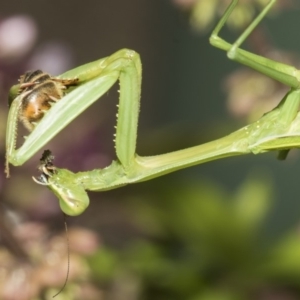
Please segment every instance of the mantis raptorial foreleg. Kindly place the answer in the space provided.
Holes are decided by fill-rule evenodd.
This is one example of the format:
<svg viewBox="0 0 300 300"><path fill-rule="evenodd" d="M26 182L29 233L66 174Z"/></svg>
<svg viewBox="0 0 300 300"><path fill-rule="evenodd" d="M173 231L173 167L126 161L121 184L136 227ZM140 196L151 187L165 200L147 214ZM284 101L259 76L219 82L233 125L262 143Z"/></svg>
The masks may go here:
<svg viewBox="0 0 300 300"><path fill-rule="evenodd" d="M22 94L15 98L11 105L8 118L6 141L6 154L8 162L16 166L21 165L30 158L68 124L101 96L119 79L120 81L120 92L119 115L117 123L116 141L115 139L117 156L124 166L128 166L134 156L137 132L137 127L141 80L141 65L139 57L135 51L125 49L117 52L109 57L98 60L65 73L59 78L79 78L79 83L75 90L64 97L62 101L58 101L37 125L27 138L22 146L16 150L15 145L17 129L17 118L19 113L19 109L23 99ZM16 91L18 89L14 87L12 89Z"/></svg>
<svg viewBox="0 0 300 300"><path fill-rule="evenodd" d="M44 174L36 181L47 186L58 196L63 210L66 214L75 215L81 214L88 204L88 197L85 190L98 191L113 189L131 183L145 181L183 168L226 157L249 153L260 153L272 150L285 150L296 147L300 147L300 115L298 111L300 101L299 78L299 71L292 67L253 54L238 48L266 14L276 0L271 0L267 6L251 24L235 43L231 45L222 39L218 35L238 1L233 0L211 36L210 40L213 45L228 52L229 57L271 77L291 87L291 89L276 108L257 121L220 139L201 145L165 154L147 157L142 157L136 154L136 147L137 129L141 83L141 64L138 54L131 50L120 50L111 56L80 67L63 74L60 78L78 78L78 85L52 107L38 124L19 149L15 149L17 122L20 107L24 98L22 94L16 97L17 87L13 87L10 93L13 98L8 120L7 135L7 164L21 165L39 150L80 113L100 97L118 80L120 81L120 96L116 129L115 145L117 158L109 167L85 172L73 173L67 170L56 168L49 168L49 162L42 163L41 168Z"/></svg>

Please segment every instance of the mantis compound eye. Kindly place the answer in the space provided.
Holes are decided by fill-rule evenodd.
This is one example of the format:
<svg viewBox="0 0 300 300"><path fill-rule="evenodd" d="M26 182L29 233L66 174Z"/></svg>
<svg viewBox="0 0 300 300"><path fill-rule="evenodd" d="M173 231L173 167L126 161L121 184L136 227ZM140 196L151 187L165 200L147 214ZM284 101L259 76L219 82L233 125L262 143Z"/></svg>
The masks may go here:
<svg viewBox="0 0 300 300"><path fill-rule="evenodd" d="M50 176L44 173L38 178L33 177L33 180L38 184L47 186L58 198L60 207L65 214L72 216L76 216L82 214L89 204L89 198L87 194L82 185L78 184L74 181L74 173L71 172L65 169L60 169L56 168L56 172Z"/></svg>
<svg viewBox="0 0 300 300"><path fill-rule="evenodd" d="M56 195L59 200L60 207L64 213L71 216L75 216L79 215L84 212L84 210L88 207L89 203L89 198L87 194L82 185L78 184L73 180L74 175L75 174L65 169L57 169L57 173L52 176L48 178L48 188Z"/></svg>
<svg viewBox="0 0 300 300"><path fill-rule="evenodd" d="M46 150L43 155L40 163L39 169L43 172L40 177L36 178L33 177L33 180L37 183L41 185L46 185L58 198L60 207L64 213L70 216L76 216L82 214L89 204L89 198L84 188L81 184L77 183L75 174L68 170L64 169L60 169L53 166L52 161L54 157L52 156L50 151Z"/></svg>

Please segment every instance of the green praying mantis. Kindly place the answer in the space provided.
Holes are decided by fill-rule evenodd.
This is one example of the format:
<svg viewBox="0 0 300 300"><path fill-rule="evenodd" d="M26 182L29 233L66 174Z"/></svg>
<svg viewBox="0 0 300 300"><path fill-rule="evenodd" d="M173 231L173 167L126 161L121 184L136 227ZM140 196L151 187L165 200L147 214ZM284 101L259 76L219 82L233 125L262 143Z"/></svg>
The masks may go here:
<svg viewBox="0 0 300 300"><path fill-rule="evenodd" d="M9 164L16 166L21 165L47 144L51 139L89 106L105 93L119 80L120 86L120 92L115 139L115 147L117 160L112 162L107 168L75 173L68 170L54 167L50 158L42 160L41 169L43 173L37 182L47 186L58 197L61 208L64 213L73 216L81 214L89 204L89 199L86 191L102 191L117 188L132 183L141 182L185 168L206 162L227 157L250 153L258 154L268 151L279 150L283 157L290 148L300 148L300 115L298 111L300 100L300 71L291 66L280 63L248 52L239 48L242 44L275 3L277 0L271 0L255 19L235 42L231 44L219 37L219 33L237 4L239 0L233 0L230 4L211 35L210 42L213 46L226 51L229 58L256 70L290 87L289 91L276 108L262 116L259 120L224 137L201 145L160 155L143 157L136 154L136 148L137 130L141 88L141 62L139 56L135 51L126 49L121 50L108 57L92 62L69 71L59 76L56 80L60 80L68 78L77 78L76 85L68 88L61 100L52 99L55 103L37 124L32 124L34 128L20 148L16 150L17 125L21 107L25 96L20 91L20 84L12 87L10 91L11 104L8 118L6 142L6 172L9 177Z"/></svg>

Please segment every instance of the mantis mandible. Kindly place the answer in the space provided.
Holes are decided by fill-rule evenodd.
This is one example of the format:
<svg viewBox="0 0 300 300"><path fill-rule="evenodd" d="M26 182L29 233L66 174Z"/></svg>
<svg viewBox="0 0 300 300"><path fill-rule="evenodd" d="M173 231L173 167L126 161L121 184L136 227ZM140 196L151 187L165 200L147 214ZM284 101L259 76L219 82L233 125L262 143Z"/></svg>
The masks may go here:
<svg viewBox="0 0 300 300"><path fill-rule="evenodd" d="M63 74L57 78L78 78L78 84L74 87L69 88L65 96L54 105L38 123L20 148L16 150L17 121L22 101L22 94L18 95L19 85L13 86L10 91L12 101L8 118L6 144L6 171L9 176L8 165L19 166L28 160L58 133L89 106L110 89L113 84L119 80L120 84L120 94L115 139L115 145L117 160L112 162L107 168L75 173L68 170L56 168L49 173L46 162L42 168L44 176L38 181L52 190L58 198L62 209L66 214L74 216L82 213L90 203L86 191L102 191L117 188L132 183L148 180L184 168L210 161L227 157L250 153L256 154L274 150L280 150L283 156L287 154L287 150L300 147L300 114L298 110L300 102L300 71L291 66L287 65L262 57L240 49L241 45L270 9L275 4L276 0L271 0L256 18L232 45L219 37L219 33L237 4L239 0L233 0L230 4L210 37L210 41L213 46L226 51L229 58L252 68L290 87L290 91L285 96L277 107L267 113L257 121L222 138L197 146L160 155L143 157L136 154L136 147L137 131L141 85L141 62L139 56L135 51L126 49L121 50L108 57L92 62L69 71Z"/></svg>

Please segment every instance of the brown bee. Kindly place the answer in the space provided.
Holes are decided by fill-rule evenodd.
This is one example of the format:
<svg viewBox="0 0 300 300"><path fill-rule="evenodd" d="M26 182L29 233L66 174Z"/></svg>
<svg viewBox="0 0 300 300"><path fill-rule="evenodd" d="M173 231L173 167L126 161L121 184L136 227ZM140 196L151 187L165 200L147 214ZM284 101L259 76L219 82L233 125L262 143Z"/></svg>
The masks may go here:
<svg viewBox="0 0 300 300"><path fill-rule="evenodd" d="M32 131L36 125L43 117L45 113L51 108L52 104L58 101L62 98L64 94L64 90L68 88L68 86L77 84L78 80L77 78L73 79L61 79L52 77L47 73L40 70L34 71L29 71L20 77L19 84L19 93L22 97L21 105L19 113L19 119L29 131Z"/></svg>

